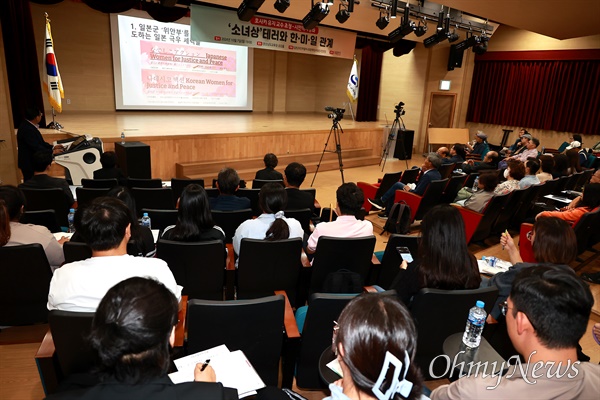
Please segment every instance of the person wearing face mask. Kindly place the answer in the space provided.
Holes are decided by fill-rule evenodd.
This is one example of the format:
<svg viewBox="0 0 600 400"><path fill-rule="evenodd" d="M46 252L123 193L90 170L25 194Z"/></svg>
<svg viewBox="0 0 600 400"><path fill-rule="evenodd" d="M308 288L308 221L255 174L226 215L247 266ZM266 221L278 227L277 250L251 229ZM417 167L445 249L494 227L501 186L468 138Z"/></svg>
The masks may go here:
<svg viewBox="0 0 600 400"><path fill-rule="evenodd" d="M519 188L519 182L525 175L526 171L523 162L516 160L509 160L508 166L504 172L504 176L507 180L498 185L494 191L494 194L499 195L508 194L514 190Z"/></svg>

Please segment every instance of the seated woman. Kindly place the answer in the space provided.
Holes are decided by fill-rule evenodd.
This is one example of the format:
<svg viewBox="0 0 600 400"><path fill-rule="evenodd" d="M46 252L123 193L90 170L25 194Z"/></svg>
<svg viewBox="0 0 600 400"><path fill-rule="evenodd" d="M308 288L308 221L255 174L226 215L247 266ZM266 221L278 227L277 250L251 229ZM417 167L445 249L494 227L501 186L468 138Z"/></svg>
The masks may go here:
<svg viewBox="0 0 600 400"><path fill-rule="evenodd" d="M507 194L519 188L519 182L525 175L526 171L523 162L516 160L508 160L508 165L504 173L507 180L498 185L494 190L494 194L499 195Z"/></svg>
<svg viewBox="0 0 600 400"><path fill-rule="evenodd" d="M208 196L205 191L200 185L194 184L190 184L184 188L178 202L178 212L176 225L172 225L165 228L161 238L170 240L186 242L193 242L213 240L225 241L225 235L222 229L214 224L209 205Z"/></svg>
<svg viewBox="0 0 600 400"><path fill-rule="evenodd" d="M414 362L417 340L417 332L411 315L407 308L391 296L375 294L364 294L351 300L342 312L338 320L338 328L333 345L337 351L337 356L343 372L343 378L329 385L332 395L325 400L389 399L397 400L404 399L412 400L421 398L422 378L419 370ZM388 372L388 360L393 360L400 375L395 380Z"/></svg>
<svg viewBox="0 0 600 400"><path fill-rule="evenodd" d="M547 181L553 179L553 178L551 173L554 167L554 158L550 155L543 155L539 157L540 164L540 168L537 173L538 180L542 183Z"/></svg>
<svg viewBox="0 0 600 400"><path fill-rule="evenodd" d="M391 287L396 290L398 296L405 304L409 304L413 296L422 288L430 288L446 290L474 289L480 287L481 279L476 259L469 251L467 246L464 223L459 211L455 207L445 204L434 206L424 217L421 224L422 234L418 249L420 265L413 264L409 267L406 261L401 262L400 270Z"/></svg>
<svg viewBox="0 0 600 400"><path fill-rule="evenodd" d="M501 313L498 305L506 300L510 292L513 280L519 271L528 267L541 264L551 264L562 265L566 268L571 268L567 265L576 259L577 253L577 240L573 229L564 221L557 218L542 217L537 219L528 238L531 242L536 263L524 263L512 238L508 233L502 233L500 241L503 247L508 253L509 259L513 266L507 271L496 274L488 282L489 286L497 285L499 292L498 299L490 314L497 320Z"/></svg>
<svg viewBox="0 0 600 400"><path fill-rule="evenodd" d="M216 382L215 372L210 365L197 364L194 373L194 382L173 384L167 375L170 364L170 350L174 343L178 311L178 303L173 293L161 283L151 279L139 277L134 277L123 281L112 287L100 302L94 317L89 337L92 347L98 354L101 383L90 388L59 393L47 399L109 399L113 400L138 399L221 399L230 398L230 392L236 390L223 388L221 384Z"/></svg>
<svg viewBox="0 0 600 400"><path fill-rule="evenodd" d="M478 190L472 193L468 198L456 201L456 204L460 205L468 209L481 213L491 199L495 195L494 191L497 185L498 179L496 172L491 172L483 173L479 176L478 185ZM463 193L469 193L468 191L461 189L457 198Z"/></svg>
<svg viewBox="0 0 600 400"><path fill-rule="evenodd" d="M240 255L241 242L243 238L248 238L270 240L279 240L291 238L303 238L304 232L299 222L293 218L286 218L283 211L287 204L287 194L284 188L280 184L274 183L267 183L260 189L259 196L259 205L263 213L255 219L245 221L237 228L233 238L233 247L236 254Z"/></svg>
<svg viewBox="0 0 600 400"><path fill-rule="evenodd" d="M564 220L572 225L576 224L582 216L586 213L593 211L596 207L600 206L600 183L591 183L584 186L582 195L572 200L570 204L559 211L546 211L539 213L536 217L536 219L542 217L555 217Z"/></svg>
<svg viewBox="0 0 600 400"><path fill-rule="evenodd" d="M0 202L4 205L0 207L0 246L10 246L23 245L37 243L41 244L51 267L53 271L64 263L64 256L62 246L63 243L69 240L66 236L57 241L53 234L44 226L29 224L21 224L19 221L24 209L25 199L23 192L17 187L8 185L4 186L0 186Z"/></svg>

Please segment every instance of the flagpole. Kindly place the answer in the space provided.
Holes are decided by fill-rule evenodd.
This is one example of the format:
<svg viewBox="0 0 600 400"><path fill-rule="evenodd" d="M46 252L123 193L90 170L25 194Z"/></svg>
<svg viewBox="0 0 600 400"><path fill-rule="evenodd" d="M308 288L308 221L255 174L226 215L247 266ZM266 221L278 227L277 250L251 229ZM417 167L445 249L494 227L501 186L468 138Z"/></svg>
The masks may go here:
<svg viewBox="0 0 600 400"><path fill-rule="evenodd" d="M56 113L55 110L55 106L58 107L58 111L62 112L62 102L61 100L64 96L60 75L58 71L58 67L54 53L54 46L50 30L50 23L51 21L47 12L44 12L46 23L46 37L44 51L44 61L46 66L45 71L47 80L44 84L48 93L51 108L52 122L46 126L50 129L60 130L64 128L60 123L55 120ZM50 53L48 50L50 47Z"/></svg>
<svg viewBox="0 0 600 400"><path fill-rule="evenodd" d="M348 82L346 91L350 101L347 103L350 109L351 114L354 122L355 118L354 112L352 107L352 103L356 101L358 96L357 97L358 83L358 77L356 65L357 65L356 54L353 58L353 63Z"/></svg>

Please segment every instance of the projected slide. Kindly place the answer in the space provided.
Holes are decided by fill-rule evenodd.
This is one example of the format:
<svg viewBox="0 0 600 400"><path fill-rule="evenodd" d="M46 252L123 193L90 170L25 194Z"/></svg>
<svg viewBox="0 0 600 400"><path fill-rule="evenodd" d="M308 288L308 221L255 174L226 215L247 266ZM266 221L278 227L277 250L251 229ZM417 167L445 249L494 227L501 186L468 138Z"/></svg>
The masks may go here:
<svg viewBox="0 0 600 400"><path fill-rule="evenodd" d="M251 49L244 47L203 42L193 42L190 38L189 25L161 22L129 15L120 15L112 14L111 19L111 30L113 45L113 57L116 105L116 109L189 110L252 110L252 87L250 65Z"/></svg>

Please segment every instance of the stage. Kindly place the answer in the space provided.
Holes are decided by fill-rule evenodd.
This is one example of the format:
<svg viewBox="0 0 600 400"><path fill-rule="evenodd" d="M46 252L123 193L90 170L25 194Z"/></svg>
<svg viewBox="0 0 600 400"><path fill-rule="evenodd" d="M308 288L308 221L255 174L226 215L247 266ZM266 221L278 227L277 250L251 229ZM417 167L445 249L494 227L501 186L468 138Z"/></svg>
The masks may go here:
<svg viewBox="0 0 600 400"><path fill-rule="evenodd" d="M165 180L187 174L177 174L176 164L211 164L211 172L202 175L206 178L215 177L221 167L229 165L239 169L255 170L256 162L261 160L265 153L271 152L285 159L286 164L290 160L306 163L309 170L316 168L314 158L322 153L328 139L326 159L331 160L337 156L329 152L335 150L335 135L329 135L333 122L328 117L329 112L307 113L197 112L141 111L114 112L66 112L56 116L55 120L63 126L62 130L41 129L46 141L51 142L73 136L85 134L102 139L105 151L114 150L114 143L121 141L121 132L125 133L126 141L139 141L151 146L152 176ZM384 130L385 122L354 122L348 111L340 123L343 133L339 135L342 153L350 156L344 158L344 165L351 167L377 164L385 141ZM337 168L337 159L334 165L322 165L321 170ZM46 115L47 123L51 122L51 116Z"/></svg>

